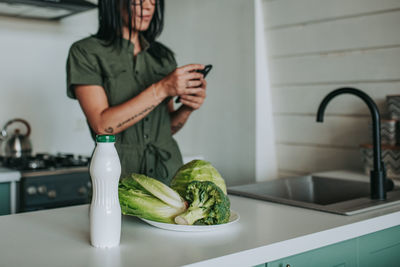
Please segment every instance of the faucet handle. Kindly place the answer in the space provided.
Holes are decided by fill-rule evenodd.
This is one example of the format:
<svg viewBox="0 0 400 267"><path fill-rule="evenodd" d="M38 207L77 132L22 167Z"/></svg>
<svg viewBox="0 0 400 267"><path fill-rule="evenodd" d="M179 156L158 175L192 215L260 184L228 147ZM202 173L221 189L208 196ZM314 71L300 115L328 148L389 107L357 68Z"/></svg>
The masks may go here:
<svg viewBox="0 0 400 267"><path fill-rule="evenodd" d="M386 178L386 182L385 186L386 192L392 191L394 188L394 183L392 179Z"/></svg>
<svg viewBox="0 0 400 267"><path fill-rule="evenodd" d="M385 180L385 191L388 192L393 190L394 188L394 184L393 180L387 177L386 172L386 166L384 162L382 161L381 160L381 165L383 173Z"/></svg>

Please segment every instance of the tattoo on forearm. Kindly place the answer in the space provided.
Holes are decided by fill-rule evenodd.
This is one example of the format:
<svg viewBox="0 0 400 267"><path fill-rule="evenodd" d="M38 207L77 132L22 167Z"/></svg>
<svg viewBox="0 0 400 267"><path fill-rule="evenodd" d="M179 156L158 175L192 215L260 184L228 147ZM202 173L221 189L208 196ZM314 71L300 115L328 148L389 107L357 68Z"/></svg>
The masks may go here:
<svg viewBox="0 0 400 267"><path fill-rule="evenodd" d="M109 134L113 133L113 128L111 127L106 128L104 131L107 133L111 133Z"/></svg>
<svg viewBox="0 0 400 267"><path fill-rule="evenodd" d="M117 125L118 128L122 127L122 126L138 117L139 117L146 113L147 112L151 111L152 110L157 106L153 105L151 106L146 108L142 111L140 113L136 114L132 117L122 122Z"/></svg>
<svg viewBox="0 0 400 267"><path fill-rule="evenodd" d="M181 122L179 122L175 125L171 125L171 129L173 133L175 133L180 130L183 126L184 124Z"/></svg>

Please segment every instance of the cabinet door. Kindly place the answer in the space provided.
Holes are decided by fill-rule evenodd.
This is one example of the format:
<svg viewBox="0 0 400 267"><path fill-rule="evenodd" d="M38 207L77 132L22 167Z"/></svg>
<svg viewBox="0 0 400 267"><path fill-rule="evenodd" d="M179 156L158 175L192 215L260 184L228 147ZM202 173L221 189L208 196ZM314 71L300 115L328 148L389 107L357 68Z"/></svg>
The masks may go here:
<svg viewBox="0 0 400 267"><path fill-rule="evenodd" d="M10 214L10 183L0 183L0 215L3 215Z"/></svg>
<svg viewBox="0 0 400 267"><path fill-rule="evenodd" d="M359 266L368 267L384 266L385 267L396 267L400 266L400 226L396 226L391 228L363 236L358 238L359 246Z"/></svg>
<svg viewBox="0 0 400 267"><path fill-rule="evenodd" d="M318 267L322 266L327 267L350 267L357 266L357 241L353 239L317 249L282 259L272 262L267 264L268 267L288 267L286 266L295 267Z"/></svg>

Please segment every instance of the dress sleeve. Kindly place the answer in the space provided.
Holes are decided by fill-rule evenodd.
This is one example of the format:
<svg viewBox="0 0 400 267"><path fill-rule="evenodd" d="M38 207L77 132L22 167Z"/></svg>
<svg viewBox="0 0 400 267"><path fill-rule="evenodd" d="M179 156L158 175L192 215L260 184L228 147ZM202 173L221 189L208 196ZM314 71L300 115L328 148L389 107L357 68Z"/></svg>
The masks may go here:
<svg viewBox="0 0 400 267"><path fill-rule="evenodd" d="M171 71L175 70L177 67L177 61L176 61L174 53L170 53L168 57L169 59Z"/></svg>
<svg viewBox="0 0 400 267"><path fill-rule="evenodd" d="M176 61L174 52L166 46L159 42L154 42L152 46L152 48L150 52L156 59L160 61L161 65L160 67L164 70L162 72L167 74L173 71L177 68L177 63Z"/></svg>
<svg viewBox="0 0 400 267"><path fill-rule="evenodd" d="M167 60L168 64L167 62L168 73L172 72L173 71L177 68L177 62L175 56L175 54L170 50L168 51L167 52Z"/></svg>
<svg viewBox="0 0 400 267"><path fill-rule="evenodd" d="M74 44L70 48L66 66L67 82L67 95L68 97L76 99L74 89L74 85L98 85L103 86L103 80L98 62L95 56L87 51L83 48L76 44Z"/></svg>

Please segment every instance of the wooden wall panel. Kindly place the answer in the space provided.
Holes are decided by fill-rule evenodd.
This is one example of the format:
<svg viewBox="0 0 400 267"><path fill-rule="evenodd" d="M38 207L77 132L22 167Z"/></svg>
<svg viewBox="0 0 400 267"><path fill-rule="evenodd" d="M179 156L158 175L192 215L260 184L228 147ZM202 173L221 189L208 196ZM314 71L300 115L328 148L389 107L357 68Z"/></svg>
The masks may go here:
<svg viewBox="0 0 400 267"><path fill-rule="evenodd" d="M325 116L323 123L317 123L314 116L310 116L294 115L290 116L287 115L275 116L275 134L277 143L282 143L298 145L315 145L328 146L338 148L342 147L349 148L358 148L361 143L367 143L371 141L372 134L369 125L370 119L366 117L353 117L331 116Z"/></svg>
<svg viewBox="0 0 400 267"><path fill-rule="evenodd" d="M277 144L277 150L278 166L279 170L284 170L288 171L309 173L321 171L336 170L362 170L362 163L360 149L348 149L327 147L313 146L288 145L286 144Z"/></svg>
<svg viewBox="0 0 400 267"><path fill-rule="evenodd" d="M273 85L295 85L340 82L364 82L387 81L400 81L400 47L397 48L379 49L366 52L361 51L353 52L338 53L327 55L317 55L274 59L269 61L270 65L271 81Z"/></svg>
<svg viewBox="0 0 400 267"><path fill-rule="evenodd" d="M374 48L395 46L400 44L400 35L399 31L400 19L400 11L374 14L369 16L355 17L347 19L311 24L306 27L301 25L277 30L272 30L268 31L267 39L269 40L269 57L300 55L310 53L332 53L332 51L344 51L358 49L370 49Z"/></svg>
<svg viewBox="0 0 400 267"><path fill-rule="evenodd" d="M400 94L400 35L398 30L400 23L400 1L396 0L280 0L264 0L265 28L267 39L268 60L272 90L273 107L279 171L279 176L301 175L305 173L330 170L347 169L359 171L363 169L359 144L370 140L369 119L369 112L364 103L355 97L349 95L336 97L327 108L325 121L322 125L315 122L315 115L322 98L331 91L340 87L356 87L366 92L375 100L383 116L388 112L385 101L386 95Z"/></svg>
<svg viewBox="0 0 400 267"><path fill-rule="evenodd" d="M295 24L305 24L316 21L323 21L343 18L351 16L360 16L364 14L378 13L400 8L400 1L396 0L277 0L275 1L264 1L265 24L267 28L289 26Z"/></svg>
<svg viewBox="0 0 400 267"><path fill-rule="evenodd" d="M387 114L386 95L399 94L400 92L400 82L390 82L386 83L350 83L318 85L292 86L272 87L273 107L274 114L316 114L319 105L323 98L330 92L335 89L343 87L354 87L364 91L374 99L380 109L382 115ZM347 95L339 96L332 100L326 110L326 114L362 116L369 116L369 111L364 102L355 96Z"/></svg>

